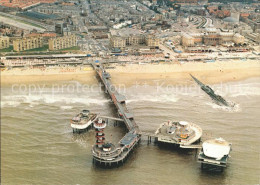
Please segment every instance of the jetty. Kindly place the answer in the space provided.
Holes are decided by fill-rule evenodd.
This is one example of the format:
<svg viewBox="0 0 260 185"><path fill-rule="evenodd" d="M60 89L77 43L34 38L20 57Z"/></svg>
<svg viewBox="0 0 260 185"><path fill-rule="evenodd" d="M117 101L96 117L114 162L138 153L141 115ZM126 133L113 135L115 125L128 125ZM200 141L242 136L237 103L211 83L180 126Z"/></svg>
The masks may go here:
<svg viewBox="0 0 260 185"><path fill-rule="evenodd" d="M119 117L120 117L120 121L123 121L128 131L122 139L116 144L108 143L110 149L108 150L103 147L101 147L97 144L93 146L92 151L93 158L93 162L102 165L107 166L111 166L115 164L117 165L124 162L130 153L141 139L141 133L139 128L135 121L132 113L127 109L126 104L126 99L123 95L118 92L112 84L110 79L111 77L109 73L107 73L101 63L92 63L92 65L99 77L105 88L105 92L109 95L112 101L117 109Z"/></svg>
<svg viewBox="0 0 260 185"><path fill-rule="evenodd" d="M151 143L153 137L155 142L172 144L177 145L181 148L186 149L202 149L197 158L198 162L202 163L202 168L207 165L215 167L226 167L227 159L229 157L230 148L230 144L221 139L216 140L216 144L211 141L205 141L201 146L200 141L202 134L202 129L196 124L184 121L170 121L162 123L155 133L140 131L139 127L135 121L133 114L127 109L125 96L119 93L115 87L111 82L111 77L110 75L99 61L98 61L90 63L91 64L104 86L104 91L108 94L117 110L118 118L98 115L96 119L91 122L88 127L95 129L96 135L96 142L92 148L93 163L97 165L105 166L109 167L113 166L117 166L124 163L129 155L134 149L140 141L142 136L148 137L148 144ZM116 143L106 142L104 131L106 127L111 125L116 126L120 124L126 126L127 133ZM212 144L219 145L219 151L215 152L216 148L211 146ZM194 80L198 83L197 79L194 76ZM204 84L198 84L204 87ZM212 156L216 158L213 161Z"/></svg>
<svg viewBox="0 0 260 185"><path fill-rule="evenodd" d="M217 139L212 139L204 141L202 145L202 147L197 159L201 164L201 168L203 169L215 167L214 168L217 170L223 171L223 168L227 167L227 162L230 157L230 153L232 144L222 138L215 138Z"/></svg>
<svg viewBox="0 0 260 185"><path fill-rule="evenodd" d="M209 95L212 100L217 104L221 106L234 107L235 104L227 102L224 98L217 94L215 94L214 90L210 87L209 86L204 84L192 75L190 73L190 75L193 79L201 88L205 93Z"/></svg>

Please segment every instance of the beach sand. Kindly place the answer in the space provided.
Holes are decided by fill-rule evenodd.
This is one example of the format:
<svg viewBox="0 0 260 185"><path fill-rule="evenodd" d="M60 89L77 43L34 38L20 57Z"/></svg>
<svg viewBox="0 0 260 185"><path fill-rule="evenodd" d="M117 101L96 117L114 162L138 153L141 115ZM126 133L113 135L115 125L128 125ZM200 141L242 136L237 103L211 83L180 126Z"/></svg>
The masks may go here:
<svg viewBox="0 0 260 185"><path fill-rule="evenodd" d="M204 83L209 84L223 83L230 81L237 81L242 80L253 77L260 77L260 62L256 61L239 62L235 62L226 62L204 63L197 63L171 64L167 64L153 65L149 64L145 65L135 65L119 66L115 69L108 70L112 77L112 82L115 84L140 84L144 83L151 84L157 83L157 81L162 81L166 84L189 84L194 82L190 76L190 74L196 77Z"/></svg>
<svg viewBox="0 0 260 185"><path fill-rule="evenodd" d="M194 62L179 64L146 64L142 65L136 64L116 65L114 69L106 69L111 75L113 84L123 84L129 86L136 84L155 84L158 80L162 81L166 84L189 84L193 82L189 74L192 74L204 83L209 84L213 84L230 81L237 81L253 77L260 77L260 61L231 61L229 62L199 63ZM59 81L77 81L90 84L98 82L97 81L95 73L90 67L86 68L76 67L70 67L66 68L46 68L45 70L39 69L24 69L18 68L1 72L1 85L17 83L50 82L48 83Z"/></svg>
<svg viewBox="0 0 260 185"><path fill-rule="evenodd" d="M9 70L1 71L1 85L15 84L28 83L49 83L67 81L77 81L87 83L89 84L96 83L96 75L95 71L90 68L86 70L83 69L79 67L57 68L59 67L55 68L45 68L45 70L41 69L30 69L16 68Z"/></svg>

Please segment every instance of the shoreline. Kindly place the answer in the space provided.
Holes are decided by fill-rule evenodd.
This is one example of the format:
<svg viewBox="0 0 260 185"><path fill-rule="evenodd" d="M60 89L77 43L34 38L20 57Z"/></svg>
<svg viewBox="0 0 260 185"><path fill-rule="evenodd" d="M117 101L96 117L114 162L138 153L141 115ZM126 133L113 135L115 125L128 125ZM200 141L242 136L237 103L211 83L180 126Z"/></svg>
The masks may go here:
<svg viewBox="0 0 260 185"><path fill-rule="evenodd" d="M117 65L113 64L114 69L106 69L111 75L111 80L114 85L123 84L130 86L137 83L153 84L157 81L163 82L166 84L189 84L194 82L189 75L192 74L204 83L209 84L213 84L233 81L237 81L260 76L260 62L256 61L236 62L231 61L229 62L199 63L192 62L181 64L147 64L143 65L135 64ZM16 68L5 71L1 71L1 85L6 85L16 83L47 83L67 81L78 81L84 83L93 84L97 82L95 71L90 67L69 67L65 68L55 67L50 68L40 69L30 69Z"/></svg>

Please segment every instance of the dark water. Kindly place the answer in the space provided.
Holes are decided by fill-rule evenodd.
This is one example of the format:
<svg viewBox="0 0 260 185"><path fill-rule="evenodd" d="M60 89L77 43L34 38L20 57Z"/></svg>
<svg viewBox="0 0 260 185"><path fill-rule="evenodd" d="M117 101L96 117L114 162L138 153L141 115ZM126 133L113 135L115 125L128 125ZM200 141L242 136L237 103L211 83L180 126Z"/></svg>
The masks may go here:
<svg viewBox="0 0 260 185"><path fill-rule="evenodd" d="M114 116L115 111L111 103L103 92L98 92L98 87L94 86L90 92L61 92L53 93L51 84L44 88L44 92L37 91L29 93L23 89L19 90L18 86L12 90L11 86L1 87L1 154L2 184L140 184L259 184L260 164L259 156L260 140L259 136L260 126L259 112L260 108L260 78L243 81L217 85L213 87L219 93L228 99L237 103L235 109L224 109L214 104L207 96L197 89L187 89L183 87L163 87L159 89L153 85L142 85L138 87L131 87L121 90L127 96L129 109L133 112L141 130L148 132L154 132L162 121L173 120L184 120L193 122L201 126L204 132L203 139L222 137L233 144L229 166L223 173L209 173L201 171L200 166L196 161L196 151L161 147L153 144L148 145L145 137L123 166L113 169L101 169L92 165L91 148L94 142L94 131L80 135L73 135L68 120L79 111L86 108L103 115ZM124 133L124 128L107 128L106 140L117 142ZM75 84L78 82L63 82L66 83ZM225 88L220 89L224 84Z"/></svg>

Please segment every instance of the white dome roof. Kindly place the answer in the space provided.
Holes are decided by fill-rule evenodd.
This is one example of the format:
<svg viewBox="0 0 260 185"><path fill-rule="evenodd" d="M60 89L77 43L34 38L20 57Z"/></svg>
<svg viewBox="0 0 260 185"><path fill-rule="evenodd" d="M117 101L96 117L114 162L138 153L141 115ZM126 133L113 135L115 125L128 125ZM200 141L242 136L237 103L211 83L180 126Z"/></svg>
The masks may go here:
<svg viewBox="0 0 260 185"><path fill-rule="evenodd" d="M226 155L228 155L230 151L231 147L231 144L224 140L225 139L219 138L218 139L210 140L205 141L202 145L204 154L209 157L215 158L215 159L219 160Z"/></svg>
<svg viewBox="0 0 260 185"><path fill-rule="evenodd" d="M188 122L184 121L180 121L179 124L185 126L189 124Z"/></svg>

